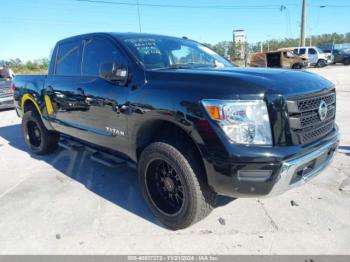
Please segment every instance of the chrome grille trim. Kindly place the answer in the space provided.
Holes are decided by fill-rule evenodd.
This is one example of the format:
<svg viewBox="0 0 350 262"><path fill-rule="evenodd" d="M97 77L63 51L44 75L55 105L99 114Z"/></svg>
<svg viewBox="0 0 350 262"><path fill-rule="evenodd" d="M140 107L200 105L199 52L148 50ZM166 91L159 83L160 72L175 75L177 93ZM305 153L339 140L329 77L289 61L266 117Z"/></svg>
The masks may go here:
<svg viewBox="0 0 350 262"><path fill-rule="evenodd" d="M331 94L321 95L309 98L304 98L292 101L287 101L288 112L291 113L301 113L309 111L318 109L319 103L320 105L321 100L325 101L327 105L331 105L335 103L336 99L336 94L335 96L334 90Z"/></svg>
<svg viewBox="0 0 350 262"><path fill-rule="evenodd" d="M335 128L336 100L336 95L334 89L332 91L326 94L318 95L311 97L304 97L295 99L291 99L287 101L287 107L288 111L289 123L291 133L295 135L298 140L293 143L298 144L305 145L315 141L325 136L331 132ZM318 111L319 106L322 100L327 104L327 114L325 119L321 121Z"/></svg>

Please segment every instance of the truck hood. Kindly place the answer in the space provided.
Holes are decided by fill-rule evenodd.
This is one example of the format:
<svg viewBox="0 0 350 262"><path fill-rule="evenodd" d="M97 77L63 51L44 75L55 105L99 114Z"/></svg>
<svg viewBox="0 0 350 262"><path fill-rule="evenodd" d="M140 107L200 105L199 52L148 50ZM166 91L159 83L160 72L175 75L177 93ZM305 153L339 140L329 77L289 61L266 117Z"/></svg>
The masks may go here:
<svg viewBox="0 0 350 262"><path fill-rule="evenodd" d="M207 68L189 69L161 70L147 71L147 77L159 84L163 82L168 85L172 83L178 88L195 89L199 92L211 93L214 97L226 94L229 95L235 94L244 95L255 95L270 94L287 96L295 96L319 92L323 90L332 88L333 84L324 78L316 74L304 71L277 69L255 68L243 68L235 67L233 68Z"/></svg>

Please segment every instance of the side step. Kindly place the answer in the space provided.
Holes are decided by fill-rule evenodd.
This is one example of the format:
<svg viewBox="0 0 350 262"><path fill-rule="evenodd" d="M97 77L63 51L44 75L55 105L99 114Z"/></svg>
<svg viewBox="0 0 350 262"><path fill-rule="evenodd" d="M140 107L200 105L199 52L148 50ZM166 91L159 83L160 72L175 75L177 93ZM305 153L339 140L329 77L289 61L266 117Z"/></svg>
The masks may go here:
<svg viewBox="0 0 350 262"><path fill-rule="evenodd" d="M127 162L110 154L99 151L93 152L90 158L95 161L111 168L116 168L127 164Z"/></svg>
<svg viewBox="0 0 350 262"><path fill-rule="evenodd" d="M62 138L58 143L58 145L70 151L75 151L79 150L84 149L84 145L74 140L71 140L67 138Z"/></svg>
<svg viewBox="0 0 350 262"><path fill-rule="evenodd" d="M118 157L112 154L105 152L102 151L91 146L84 144L84 143L68 137L64 136L60 140L58 144L61 147L65 149L70 151L74 151L85 150L90 152L91 154L90 158L95 161L106 166L111 168L115 168L120 167L124 165L128 165L131 167L136 167L134 163L131 162Z"/></svg>

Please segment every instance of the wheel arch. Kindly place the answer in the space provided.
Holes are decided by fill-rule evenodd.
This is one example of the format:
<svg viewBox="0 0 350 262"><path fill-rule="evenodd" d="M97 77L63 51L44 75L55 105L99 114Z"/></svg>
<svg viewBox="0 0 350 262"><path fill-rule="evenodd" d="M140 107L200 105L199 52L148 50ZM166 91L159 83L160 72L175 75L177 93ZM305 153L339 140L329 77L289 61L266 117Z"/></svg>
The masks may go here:
<svg viewBox="0 0 350 262"><path fill-rule="evenodd" d="M21 108L23 113L25 113L30 108L36 108L37 112L41 115L42 115L42 113L40 109L40 107L38 103L32 95L28 94L24 94L22 97L21 102Z"/></svg>
<svg viewBox="0 0 350 262"><path fill-rule="evenodd" d="M303 64L300 62L296 62L292 64L291 68L294 69L298 67L296 66L301 66L298 68L303 68Z"/></svg>
<svg viewBox="0 0 350 262"><path fill-rule="evenodd" d="M204 158L203 153L198 144L197 138L194 137L193 134L194 133L192 127L190 130L186 127L181 126L180 124L169 120L159 119L154 119L156 120L151 120L143 124L137 131L135 135L135 141L134 153L137 161L138 160L143 150L150 144L154 142L163 140L171 141L174 143L178 143L178 146L185 145L190 147L193 151L197 160L200 161L200 164L203 169L204 175L205 180L207 181L207 170Z"/></svg>

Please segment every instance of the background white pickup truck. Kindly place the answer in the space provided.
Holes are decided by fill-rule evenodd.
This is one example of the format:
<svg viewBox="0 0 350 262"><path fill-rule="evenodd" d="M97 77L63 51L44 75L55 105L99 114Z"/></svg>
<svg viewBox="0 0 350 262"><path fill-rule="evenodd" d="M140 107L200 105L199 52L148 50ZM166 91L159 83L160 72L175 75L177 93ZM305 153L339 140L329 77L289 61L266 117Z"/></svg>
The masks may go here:
<svg viewBox="0 0 350 262"><path fill-rule="evenodd" d="M322 67L326 66L331 63L332 63L332 59L331 55L328 55L318 48L313 46L309 47L297 47L293 48L295 53L302 55L307 55L309 60L309 65L313 66Z"/></svg>

